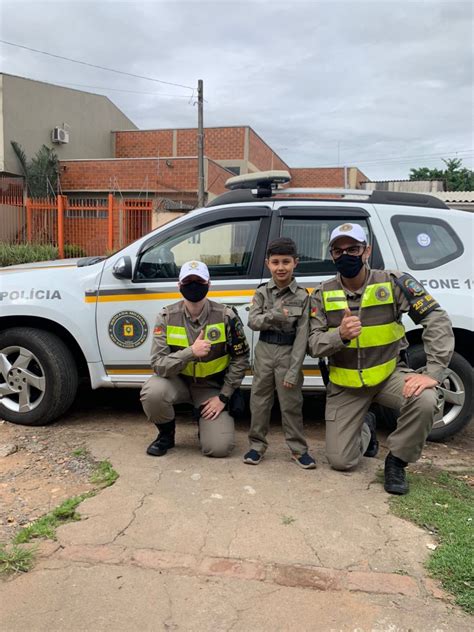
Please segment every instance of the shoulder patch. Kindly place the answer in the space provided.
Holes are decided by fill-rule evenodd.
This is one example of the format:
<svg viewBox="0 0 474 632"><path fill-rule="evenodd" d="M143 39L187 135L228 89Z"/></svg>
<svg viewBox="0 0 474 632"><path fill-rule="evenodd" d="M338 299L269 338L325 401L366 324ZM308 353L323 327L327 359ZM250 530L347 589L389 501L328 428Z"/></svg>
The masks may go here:
<svg viewBox="0 0 474 632"><path fill-rule="evenodd" d="M427 315L436 309L440 307L439 303L429 294L426 291L422 284L409 274L405 273L394 280L396 284L401 290L410 305L408 314L415 324L419 324L423 319Z"/></svg>

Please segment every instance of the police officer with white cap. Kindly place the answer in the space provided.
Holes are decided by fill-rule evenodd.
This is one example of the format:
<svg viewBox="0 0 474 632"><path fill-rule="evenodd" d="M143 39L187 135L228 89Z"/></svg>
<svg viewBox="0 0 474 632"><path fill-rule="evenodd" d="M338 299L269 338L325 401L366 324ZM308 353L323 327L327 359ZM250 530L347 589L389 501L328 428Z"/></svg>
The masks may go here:
<svg viewBox="0 0 474 632"><path fill-rule="evenodd" d="M387 270L371 270L368 264L371 252L364 229L358 224L346 223L334 229L330 238L329 249L337 271L337 276L321 283L311 297L309 352L313 357L329 357L329 380L326 407L326 451L329 462L334 469L347 470L357 465L362 456L375 456L378 448L374 427L363 420L372 402L400 410L397 427L388 437L389 452L385 461L385 491L400 495L409 492L404 468L419 458L425 441L433 424L435 412L440 403L436 387L445 379L454 347L454 338L450 320L446 313L417 280L407 273ZM401 320L404 313L408 313L412 320L423 327L422 337L427 359L426 369L421 374L410 370L403 361L404 352L408 345Z"/></svg>
<svg viewBox="0 0 474 632"><path fill-rule="evenodd" d="M249 365L249 349L240 318L231 308L207 299L210 283L210 275L206 265L199 261L188 261L181 267L178 286L184 299L163 309L157 317L152 345L151 364L155 374L144 385L141 392L141 400L146 415L158 428L159 434L146 451L151 456L164 456L175 444L175 423L174 404L191 402L198 412L201 449L204 456L226 457L234 447L234 421L227 409L232 394L239 387Z"/></svg>

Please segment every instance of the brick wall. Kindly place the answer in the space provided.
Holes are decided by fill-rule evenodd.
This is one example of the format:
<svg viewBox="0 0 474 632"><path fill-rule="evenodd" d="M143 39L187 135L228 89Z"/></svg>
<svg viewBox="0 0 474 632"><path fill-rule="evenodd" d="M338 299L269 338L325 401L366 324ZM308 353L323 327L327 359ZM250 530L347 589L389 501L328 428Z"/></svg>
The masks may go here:
<svg viewBox="0 0 474 632"><path fill-rule="evenodd" d="M106 192L116 189L123 191L197 191L197 161L194 157L188 159L175 159L169 160L169 167L164 159L138 159L61 161L61 186L64 191L101 191Z"/></svg>
<svg viewBox="0 0 474 632"><path fill-rule="evenodd" d="M339 167L333 168L291 168L291 174L292 178L290 184L291 187L344 187L344 169Z"/></svg>
<svg viewBox="0 0 474 632"><path fill-rule="evenodd" d="M207 186L207 190L211 198L216 195L219 195L227 191L225 184L226 180L235 175L217 163L211 160L208 160Z"/></svg>
<svg viewBox="0 0 474 632"><path fill-rule="evenodd" d="M117 158L136 157L154 157L159 156L168 157L173 156L173 130L123 131L114 132L116 145L115 154ZM205 128L205 155L215 160L238 159L244 159L245 127L219 127L217 128ZM197 129L176 129L177 144L176 156L197 156Z"/></svg>
<svg viewBox="0 0 474 632"><path fill-rule="evenodd" d="M152 157L161 156L168 157L173 155L173 130L146 130L144 131L134 131L114 132L115 136L115 157L120 158L127 158ZM187 155L196 155L196 152Z"/></svg>
<svg viewBox="0 0 474 632"><path fill-rule="evenodd" d="M225 127L221 128L204 128L205 138L204 143L205 151L205 155L213 160L244 159L245 127ZM182 129L177 131L177 152L179 156L197 155L197 129Z"/></svg>
<svg viewBox="0 0 474 632"><path fill-rule="evenodd" d="M279 157L250 127L249 130L249 161L259 170L263 171L272 169L279 170L289 170L289 166L283 161Z"/></svg>

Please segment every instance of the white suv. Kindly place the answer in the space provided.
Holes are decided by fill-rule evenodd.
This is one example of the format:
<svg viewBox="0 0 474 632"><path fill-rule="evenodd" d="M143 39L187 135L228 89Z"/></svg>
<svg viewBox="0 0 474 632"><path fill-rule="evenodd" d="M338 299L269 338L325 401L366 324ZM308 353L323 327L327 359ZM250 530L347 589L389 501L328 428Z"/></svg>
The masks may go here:
<svg viewBox="0 0 474 632"><path fill-rule="evenodd" d="M180 265L190 259L206 261L212 277L209 297L235 307L245 324L250 300L257 286L269 276L264 264L267 242L282 235L293 238L301 255L296 278L309 289L335 273L328 251L329 234L336 225L352 220L363 226L373 247L371 267L404 270L419 279L451 316L457 346L450 367L452 372L445 382L445 407L429 438L440 441L460 430L471 419L472 407L474 345L473 322L473 217L469 212L449 209L439 199L426 195L372 191L278 189L278 183L289 179L281 173L268 172L230 179L231 190L208 204L148 234L108 258L96 257L21 265L0 269L0 417L16 423L33 426L48 423L64 413L74 400L79 378L86 377L93 387L139 387L151 372L149 361L155 314L164 306L179 299L177 280ZM420 329L407 318L406 325L411 367L419 369L425 362ZM324 390L317 361L308 357L304 363L305 390ZM248 340L253 349L257 334L246 328ZM393 424L395 419L386 409L382 414ZM242 386L249 387L252 378L250 374Z"/></svg>

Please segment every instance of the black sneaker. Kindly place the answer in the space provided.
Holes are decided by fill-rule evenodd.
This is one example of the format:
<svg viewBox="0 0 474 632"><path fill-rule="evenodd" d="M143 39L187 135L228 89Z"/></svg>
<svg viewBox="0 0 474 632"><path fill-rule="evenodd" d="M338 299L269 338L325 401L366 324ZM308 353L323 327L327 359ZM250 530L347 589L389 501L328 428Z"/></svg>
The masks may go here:
<svg viewBox="0 0 474 632"><path fill-rule="evenodd" d="M167 451L175 446L175 420L167 423L158 425L159 433L157 437L147 448L147 454L158 457L166 455Z"/></svg>
<svg viewBox="0 0 474 632"><path fill-rule="evenodd" d="M249 464L255 465L259 464L259 463L263 457L263 455L262 455L255 450L251 449L244 455L243 459L244 463Z"/></svg>
<svg viewBox="0 0 474 632"><path fill-rule="evenodd" d="M406 479L406 474L405 469L407 465L406 462L396 457L395 457L390 451L385 460L384 475L384 488L387 493L398 495L404 495L408 493L409 489L408 481Z"/></svg>
<svg viewBox="0 0 474 632"><path fill-rule="evenodd" d="M371 436L370 441L365 452L363 456L367 457L372 458L376 456L379 450L379 443L376 436L376 418L375 414L371 412L367 412L364 418L364 422L368 427L370 431Z"/></svg>
<svg viewBox="0 0 474 632"><path fill-rule="evenodd" d="M306 469L316 469L316 461L309 453L305 453L301 455L293 454L292 458L301 468Z"/></svg>

